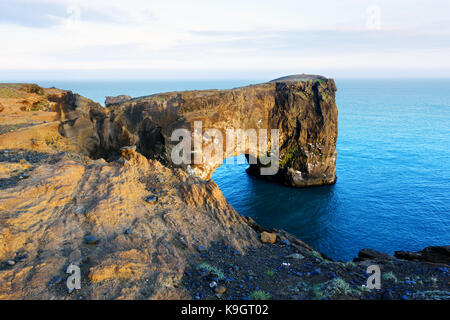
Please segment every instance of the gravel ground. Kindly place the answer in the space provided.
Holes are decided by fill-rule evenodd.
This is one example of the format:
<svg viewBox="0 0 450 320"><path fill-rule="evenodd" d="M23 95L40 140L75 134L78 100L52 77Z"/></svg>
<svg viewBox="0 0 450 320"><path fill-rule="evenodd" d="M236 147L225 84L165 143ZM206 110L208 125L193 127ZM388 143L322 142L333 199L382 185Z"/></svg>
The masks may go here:
<svg viewBox="0 0 450 320"><path fill-rule="evenodd" d="M67 153L62 152L55 154L50 154L26 150L19 149L9 150L5 149L0 151L0 162L17 163L27 163L32 165L31 167L23 170L14 170L9 178L0 178L0 190L10 188L16 186L20 181L29 177L31 171L33 171L36 165L45 163L49 164L53 164L61 160Z"/></svg>
<svg viewBox="0 0 450 320"><path fill-rule="evenodd" d="M230 299L249 300L279 299L300 300L355 299L382 299L387 300L398 299L402 300L425 299L450 299L449 283L450 279L447 267L423 262L413 262L401 260L352 263L333 262L322 258L318 255L302 256L297 255L293 258L287 258L296 252L288 243L277 243L272 245L265 244L260 248L250 250L244 255L232 249L227 245L217 244L208 249L200 248L200 252L186 272L182 282L195 299ZM380 290L370 290L364 287L367 278L366 267L371 264L377 264L381 267L382 283Z"/></svg>
<svg viewBox="0 0 450 320"><path fill-rule="evenodd" d="M10 125L0 125L0 134L5 134L3 133L12 132L21 129L30 127L41 124L45 123L45 121L41 122L33 123L25 123Z"/></svg>

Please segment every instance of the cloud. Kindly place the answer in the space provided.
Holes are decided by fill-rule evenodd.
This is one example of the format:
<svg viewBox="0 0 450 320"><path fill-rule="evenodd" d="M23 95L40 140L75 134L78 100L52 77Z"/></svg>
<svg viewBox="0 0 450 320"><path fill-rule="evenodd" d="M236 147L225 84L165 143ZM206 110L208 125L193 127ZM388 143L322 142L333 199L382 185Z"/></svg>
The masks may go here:
<svg viewBox="0 0 450 320"><path fill-rule="evenodd" d="M240 73L246 70L254 74L274 70L294 70L314 73L318 70L354 70L355 74L365 74L379 70L398 70L402 72L411 68L425 72L440 69L442 73L449 70L450 26L446 1L437 0L428 2L413 0L408 1L324 0L320 2L289 0L272 1L258 0L216 2L204 0L179 1L109 0L1 0L0 5L0 36L6 45L0 51L0 70L45 70L105 70L115 70L118 77L126 70L206 70L217 74ZM373 11L379 15L373 25L366 23Z"/></svg>
<svg viewBox="0 0 450 320"><path fill-rule="evenodd" d="M0 21L17 25L41 28L46 27L50 27L59 23L55 17L66 15L66 6L58 4L49 3L31 3L9 0L2 0L0 3Z"/></svg>
<svg viewBox="0 0 450 320"><path fill-rule="evenodd" d="M96 6L94 1L90 2L80 1L68 1L62 0L58 1L46 0L2 0L0 3L0 22L23 26L41 28L58 26L64 24L65 20L78 19L82 22L113 23L115 24L134 23L147 23L153 21L155 18L151 10L146 9L140 10L125 10L121 6L116 6L110 3L104 3L98 2Z"/></svg>

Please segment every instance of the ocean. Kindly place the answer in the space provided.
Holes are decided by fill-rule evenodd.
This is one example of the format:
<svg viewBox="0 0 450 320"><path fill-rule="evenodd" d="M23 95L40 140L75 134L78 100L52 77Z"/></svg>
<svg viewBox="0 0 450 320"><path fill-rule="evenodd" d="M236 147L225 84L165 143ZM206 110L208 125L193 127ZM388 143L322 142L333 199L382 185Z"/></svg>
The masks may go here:
<svg viewBox="0 0 450 320"><path fill-rule="evenodd" d="M450 245L450 79L370 80L336 79L338 90L336 99L339 111L339 125L337 169L338 179L336 185L302 189L294 189L247 176L245 170L248 165L224 164L214 172L213 180L218 184L226 198L240 214L252 217L263 226L284 229L334 259L346 261L351 260L363 248L371 248L392 254L396 250L419 250L431 245ZM136 97L167 91L195 89L226 89L265 81L253 79L249 80L227 80L121 81L52 81L38 82L41 86L69 89L103 104L106 95L126 94Z"/></svg>

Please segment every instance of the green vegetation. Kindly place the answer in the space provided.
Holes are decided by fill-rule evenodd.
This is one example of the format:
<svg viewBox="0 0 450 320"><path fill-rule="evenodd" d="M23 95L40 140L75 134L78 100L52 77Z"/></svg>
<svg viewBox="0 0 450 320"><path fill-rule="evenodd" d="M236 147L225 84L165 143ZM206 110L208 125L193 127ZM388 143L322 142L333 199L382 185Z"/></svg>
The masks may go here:
<svg viewBox="0 0 450 320"><path fill-rule="evenodd" d="M358 288L358 290L362 292L371 292L371 288L370 290L367 286L364 285Z"/></svg>
<svg viewBox="0 0 450 320"><path fill-rule="evenodd" d="M219 269L205 262L203 262L196 266L196 269L199 270L205 270L215 275L218 279L222 280L225 279L225 276L223 272Z"/></svg>
<svg viewBox="0 0 450 320"><path fill-rule="evenodd" d="M264 291L260 290L256 290L251 293L249 297L252 300L266 300L270 299L271 295L268 293Z"/></svg>
<svg viewBox="0 0 450 320"><path fill-rule="evenodd" d="M347 282L341 278L338 278L314 285L313 289L313 295L314 299L321 300L330 298L335 296L342 295L350 295L352 292L352 290Z"/></svg>
<svg viewBox="0 0 450 320"><path fill-rule="evenodd" d="M286 165L290 164L292 159L293 159L296 153L300 150L300 146L297 146L292 149L286 152L286 153L284 157L280 162L279 164L280 168L282 168L286 167Z"/></svg>
<svg viewBox="0 0 450 320"><path fill-rule="evenodd" d="M274 276L275 272L271 269L268 270L263 273L267 276Z"/></svg>
<svg viewBox="0 0 450 320"><path fill-rule="evenodd" d="M340 278L336 278L325 282L317 284L313 286L312 291L313 298L317 300L329 299L338 296L360 296L362 292L367 292L371 290L366 287L362 287L356 289L352 289L348 283L344 279Z"/></svg>
<svg viewBox="0 0 450 320"><path fill-rule="evenodd" d="M391 272L386 273L382 274L382 280L388 281L392 281L396 283L398 280L396 276Z"/></svg>
<svg viewBox="0 0 450 320"><path fill-rule="evenodd" d="M49 111L50 107L49 109L50 103L47 101L49 100L43 100L33 103L32 108L31 106L31 111L37 111L41 110L45 111Z"/></svg>
<svg viewBox="0 0 450 320"><path fill-rule="evenodd" d="M157 97L153 97L152 100L157 101L165 101L169 98L167 97L163 96L159 96Z"/></svg>
<svg viewBox="0 0 450 320"><path fill-rule="evenodd" d="M316 251L313 251L311 255L313 255L311 256L317 260L322 261L324 260L322 256Z"/></svg>

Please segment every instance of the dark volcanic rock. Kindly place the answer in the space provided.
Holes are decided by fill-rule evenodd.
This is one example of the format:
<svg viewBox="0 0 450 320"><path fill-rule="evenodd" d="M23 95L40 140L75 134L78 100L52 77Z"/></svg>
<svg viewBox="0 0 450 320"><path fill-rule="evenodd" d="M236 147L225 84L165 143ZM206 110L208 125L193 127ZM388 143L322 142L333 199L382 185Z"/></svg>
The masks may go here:
<svg viewBox="0 0 450 320"><path fill-rule="evenodd" d="M59 115L60 119L59 131L61 135L68 138L78 147L79 151L93 158L109 158L112 154L106 154L103 149L106 143L102 140L104 136L103 131L108 130L108 126L104 122L107 117L107 110L97 103L89 99L83 97L70 91L67 91L62 94L48 97L49 101L56 103L55 108ZM114 155L120 156L120 149L114 150L109 150L116 153Z"/></svg>
<svg viewBox="0 0 450 320"><path fill-rule="evenodd" d="M357 299L370 300L448 300L450 296L449 285L449 275L445 268L436 268L436 265L425 262L412 262L398 259L377 261L382 271L382 290L371 290L367 288L367 262L348 263L336 262L325 259L317 259L317 252L313 251L306 252L302 259L292 259L286 260L286 254L292 250L278 242L274 244L250 249L242 255L233 255L233 249L220 243L214 243L209 247L208 256L197 255L191 262L181 283L190 290L192 296L207 300L214 299L238 299L243 300L264 298L287 300L339 300L346 299L353 300ZM219 296L216 295L216 289L212 289L211 282L215 287L225 286L227 290Z"/></svg>
<svg viewBox="0 0 450 320"><path fill-rule="evenodd" d="M105 106L107 107L111 105L116 104L122 103L126 101L131 100L131 97L127 95L121 95L113 97L111 96L106 96L105 102Z"/></svg>
<svg viewBox="0 0 450 320"><path fill-rule="evenodd" d="M387 260L394 260L396 259L392 256L386 253L381 252L371 249L365 248L367 249L363 249L358 252L358 257L353 260L356 262L368 260L384 261Z"/></svg>
<svg viewBox="0 0 450 320"><path fill-rule="evenodd" d="M279 169L276 175L262 177L296 187L304 187L336 183L336 173L337 107L335 101L336 86L333 80L318 76L298 75L279 79L266 83L228 90L212 90L163 93L130 100L112 105L105 109L89 100L73 95L68 106L61 108L65 121L61 126L61 132L66 136L75 140L82 150L93 157L111 158L123 146L136 145L137 151L149 158L156 159L167 165L174 165L171 160L171 151L178 142L171 141L172 132L176 129L183 128L193 132L195 121L201 121L204 129L219 129L225 138L225 129L268 129L268 150L272 144L270 129L279 129ZM207 163L192 166L192 172L204 179L209 179L216 168L220 166L225 158L242 154L248 158L266 155L265 151L257 150L255 155L249 149L234 141L229 148L225 148L223 157L216 157ZM250 166L248 173L253 175L260 176L263 165L259 162ZM182 168L187 169L187 165L182 164Z"/></svg>
<svg viewBox="0 0 450 320"><path fill-rule="evenodd" d="M440 263L450 265L450 246L431 246L425 248L422 250L417 252L403 251L395 251L395 257L406 260L416 261L420 261L436 263Z"/></svg>
<svg viewBox="0 0 450 320"><path fill-rule="evenodd" d="M97 244L98 244L100 240L97 237L93 236L85 236L85 243L88 244L92 245Z"/></svg>

